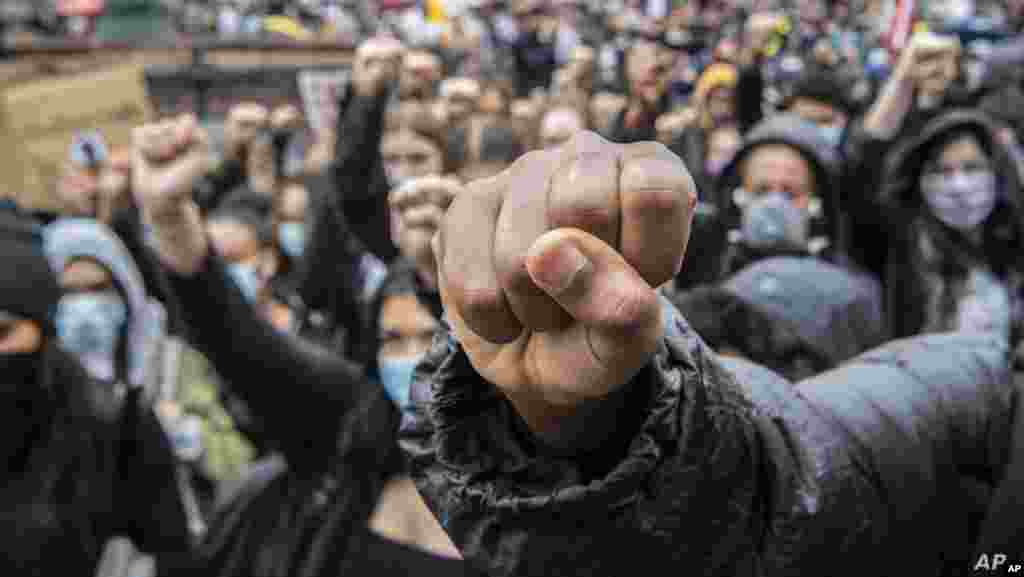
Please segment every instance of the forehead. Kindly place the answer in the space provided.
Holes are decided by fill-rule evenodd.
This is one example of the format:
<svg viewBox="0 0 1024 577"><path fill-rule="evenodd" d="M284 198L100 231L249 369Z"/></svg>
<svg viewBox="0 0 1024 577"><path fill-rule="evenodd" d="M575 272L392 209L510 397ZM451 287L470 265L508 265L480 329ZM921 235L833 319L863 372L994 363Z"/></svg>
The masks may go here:
<svg viewBox="0 0 1024 577"><path fill-rule="evenodd" d="M409 130L401 130L397 131L392 131L384 134L381 141L381 151L383 155L388 156L410 155L417 154L431 155L440 153L438 147L425 138Z"/></svg>
<svg viewBox="0 0 1024 577"><path fill-rule="evenodd" d="M812 121L823 120L829 120L839 114L839 110L827 103L806 98L797 98L793 103L791 109L792 112L804 118Z"/></svg>
<svg viewBox="0 0 1024 577"><path fill-rule="evenodd" d="M744 180L756 181L762 179L786 177L790 179L811 180L812 171L809 162L796 150L789 146L778 144L766 144L757 147L751 152L744 163L743 170Z"/></svg>
<svg viewBox="0 0 1024 577"><path fill-rule="evenodd" d="M243 223L227 218L221 218L209 222L208 231L212 242L218 253L230 260L248 257L259 249L259 240L255 231Z"/></svg>
<svg viewBox="0 0 1024 577"><path fill-rule="evenodd" d="M108 286L112 281L112 275L106 267L91 259L80 258L72 261L66 265L60 276L61 283L65 288L90 287Z"/></svg>
<svg viewBox="0 0 1024 577"><path fill-rule="evenodd" d="M946 142L941 146L936 147L933 153L934 158L933 162L938 162L944 164L953 164L966 161L975 160L986 156L977 138L973 134L967 133L963 133Z"/></svg>
<svg viewBox="0 0 1024 577"><path fill-rule="evenodd" d="M379 320L381 330L393 331L405 334L434 330L439 325L427 309L422 305L414 294L397 294L385 298L382 304Z"/></svg>

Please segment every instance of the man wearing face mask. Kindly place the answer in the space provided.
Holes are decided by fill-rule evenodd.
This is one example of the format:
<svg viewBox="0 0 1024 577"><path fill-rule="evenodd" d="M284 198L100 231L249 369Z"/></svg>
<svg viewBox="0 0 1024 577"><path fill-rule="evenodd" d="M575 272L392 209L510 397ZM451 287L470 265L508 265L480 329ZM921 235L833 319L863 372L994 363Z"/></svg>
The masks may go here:
<svg viewBox="0 0 1024 577"><path fill-rule="evenodd" d="M142 405L138 388L124 393L94 381L60 345L53 316L60 308L62 293L43 252L41 231L31 222L4 212L0 217L0 245L5 265L0 274L0 374L5 379L3 410L7 434L0 451L5 468L5 488L0 529L8 548L0 562L0 572L13 575L93 574L105 544L115 536L127 536L140 549L156 556L159 564L187 554L191 546L185 511L175 479L175 460L168 441L154 414Z"/></svg>
<svg viewBox="0 0 1024 577"><path fill-rule="evenodd" d="M728 233L728 247L723 258L719 278L728 276L756 260L781 255L816 256L837 264L846 264L844 229L839 211L838 176L839 161L835 150L830 146L817 126L793 115L785 114L765 119L748 134L743 145L723 171L714 203L718 206Z"/></svg>

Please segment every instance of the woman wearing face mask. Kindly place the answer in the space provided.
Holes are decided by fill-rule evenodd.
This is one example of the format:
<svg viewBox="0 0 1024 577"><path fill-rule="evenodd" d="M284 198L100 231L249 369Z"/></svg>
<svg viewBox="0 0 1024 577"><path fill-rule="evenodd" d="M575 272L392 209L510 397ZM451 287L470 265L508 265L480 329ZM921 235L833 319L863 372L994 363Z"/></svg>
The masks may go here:
<svg viewBox="0 0 1024 577"><path fill-rule="evenodd" d="M886 176L880 197L871 206L879 232L884 233L888 246L885 281L890 324L894 337L953 330L991 330L1018 341L1024 328L1024 268L1019 257L1024 249L1024 224L1021 183L1006 148L997 136L997 130L986 116L970 111L952 111L927 124L919 137L907 143Z"/></svg>
<svg viewBox="0 0 1024 577"><path fill-rule="evenodd" d="M104 381L116 381L139 387L146 387L156 384L152 359L164 334L164 315L161 305L147 298L142 277L126 248L108 227L89 219L60 219L46 228L46 253L54 270L60 272L60 281L65 294L58 308L56 319L58 334L65 349L75 355L93 378Z"/></svg>
<svg viewBox="0 0 1024 577"><path fill-rule="evenodd" d="M95 382L60 345L53 316L61 307L62 292L43 252L41 231L30 222L6 213L0 215L0 244L5 265L0 273L0 373L3 377L5 440L0 448L5 478L0 529L7 547L0 563L0 572L12 575L93 574L106 543L115 536L126 536L140 549L156 556L158 565L188 554L191 539L175 475L175 460L169 443L154 414L140 403L139 388L122 395L117 389Z"/></svg>

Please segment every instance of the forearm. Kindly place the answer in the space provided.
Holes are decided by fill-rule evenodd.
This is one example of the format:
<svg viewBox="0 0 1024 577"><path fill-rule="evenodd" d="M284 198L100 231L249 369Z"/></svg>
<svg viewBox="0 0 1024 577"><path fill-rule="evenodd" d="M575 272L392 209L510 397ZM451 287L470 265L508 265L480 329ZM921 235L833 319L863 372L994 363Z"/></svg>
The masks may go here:
<svg viewBox="0 0 1024 577"><path fill-rule="evenodd" d="M912 107L915 93L914 84L909 74L898 69L886 83L874 104L865 116L863 128L867 134L876 139L887 141L892 140L900 130L907 115Z"/></svg>

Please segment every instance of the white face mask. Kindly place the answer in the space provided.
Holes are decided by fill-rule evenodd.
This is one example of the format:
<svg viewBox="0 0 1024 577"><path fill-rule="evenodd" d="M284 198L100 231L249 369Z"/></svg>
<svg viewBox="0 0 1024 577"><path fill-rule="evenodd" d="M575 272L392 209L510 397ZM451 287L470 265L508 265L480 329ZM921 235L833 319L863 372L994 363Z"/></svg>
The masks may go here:
<svg viewBox="0 0 1024 577"><path fill-rule="evenodd" d="M994 173L990 171L976 171L966 172L958 171L951 176L937 175L927 175L922 178L921 185L922 195L932 214L941 222L960 232L970 232L984 222L991 214L995 207L997 199L996 182Z"/></svg>
<svg viewBox="0 0 1024 577"><path fill-rule="evenodd" d="M808 212L797 207L785 192L767 192L746 200L742 207L742 235L746 246L760 250L783 249L796 249L806 247L809 234L809 217Z"/></svg>

